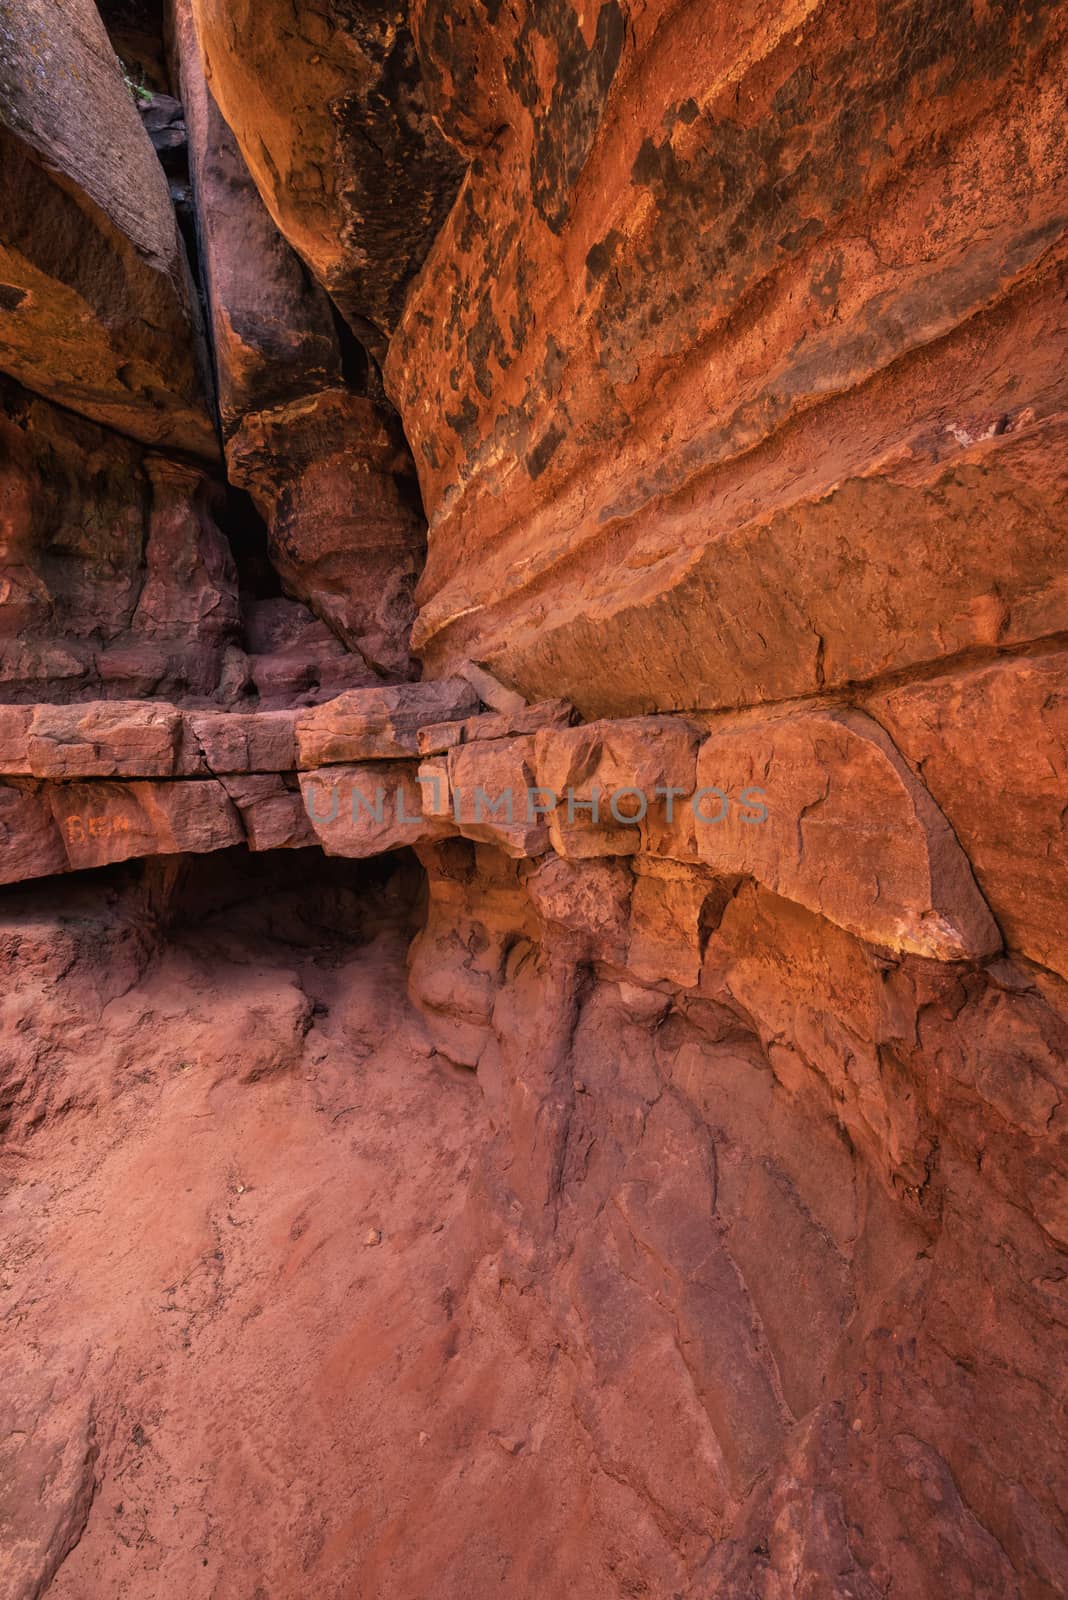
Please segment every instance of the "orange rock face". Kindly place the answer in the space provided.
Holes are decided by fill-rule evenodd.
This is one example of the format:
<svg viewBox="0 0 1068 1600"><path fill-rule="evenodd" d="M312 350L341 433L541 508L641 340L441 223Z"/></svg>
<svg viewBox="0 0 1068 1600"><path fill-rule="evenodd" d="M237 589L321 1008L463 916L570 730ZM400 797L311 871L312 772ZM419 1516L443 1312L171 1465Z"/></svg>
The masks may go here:
<svg viewBox="0 0 1068 1600"><path fill-rule="evenodd" d="M838 687L971 648L1011 644L1063 630L1063 366L1059 327L1067 185L1062 127L1063 8L892 4L791 15L764 7L616 5L509 8L486 36L479 7L423 3L414 12L443 124L471 157L468 181L409 299L386 366L422 479L431 530L416 642L436 671L472 655L533 697L565 693L588 715L745 704Z"/></svg>
<svg viewBox="0 0 1068 1600"><path fill-rule="evenodd" d="M276 223L327 289L356 332L380 355L398 319L410 280L420 266L459 185L463 164L431 118L404 4L352 5L332 0L301 17L280 0L193 0L210 86Z"/></svg>
<svg viewBox="0 0 1068 1600"><path fill-rule="evenodd" d="M93 0L4 0L0 13L3 60L0 89L0 368L51 400L148 443L216 458L218 451L206 401L207 354L196 337L195 297L166 182Z"/></svg>
<svg viewBox="0 0 1068 1600"><path fill-rule="evenodd" d="M1066 23L1055 0L847 0L794 6L655 0L189 0L0 4L0 1063L0 1327L8 1330L0 1453L0 1592L17 1600L439 1600L507 1594L517 1600L1061 1600L1068 1592L1068 1451L1061 1419L1068 1357L1068 692ZM216 395L197 389L201 301Z"/></svg>

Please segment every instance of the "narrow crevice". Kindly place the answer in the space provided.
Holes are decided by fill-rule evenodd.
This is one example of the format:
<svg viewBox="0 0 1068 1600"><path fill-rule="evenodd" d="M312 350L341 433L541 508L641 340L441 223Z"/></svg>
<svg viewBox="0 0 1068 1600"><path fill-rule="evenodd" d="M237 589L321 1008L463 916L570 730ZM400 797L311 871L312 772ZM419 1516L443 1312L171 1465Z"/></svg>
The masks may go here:
<svg viewBox="0 0 1068 1600"><path fill-rule="evenodd" d="M237 571L240 596L259 600L277 598L283 595L281 581L270 557L267 527L250 495L244 491L228 484L224 504L219 508L219 525L229 544Z"/></svg>

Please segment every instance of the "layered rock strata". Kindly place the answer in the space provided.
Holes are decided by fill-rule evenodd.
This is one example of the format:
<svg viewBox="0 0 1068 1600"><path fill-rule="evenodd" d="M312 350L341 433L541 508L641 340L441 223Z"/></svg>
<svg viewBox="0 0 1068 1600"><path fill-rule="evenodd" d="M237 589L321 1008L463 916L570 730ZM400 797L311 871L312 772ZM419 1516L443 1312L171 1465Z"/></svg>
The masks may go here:
<svg viewBox="0 0 1068 1600"><path fill-rule="evenodd" d="M1001 949L1001 936L947 820L877 725L855 713L805 713L705 726L666 716L573 727L566 703L530 707L512 717L478 714L478 696L464 679L350 692L308 710L243 713L184 711L164 703L110 702L0 710L0 781L8 812L4 882L62 871L64 849L71 869L157 853L213 851L247 838L255 850L320 842L328 854L367 856L453 834L498 846L513 858L583 862L622 857L640 872L646 914L676 920L674 937L687 948L700 941L704 900L721 884L747 878L882 947L948 961L989 956Z"/></svg>
<svg viewBox="0 0 1068 1600"><path fill-rule="evenodd" d="M414 17L443 125L472 158L466 184L408 301L386 368L419 468L431 531L415 644L437 672L470 655L533 698L565 693L588 717L773 702L1065 632L1062 325L1068 192L1061 110L1065 40L1063 8L877 5L860 17L832 4L777 15L758 8L601 4L579 18L571 7L512 7L488 35L470 6L417 5Z"/></svg>
<svg viewBox="0 0 1068 1600"><path fill-rule="evenodd" d="M17 1600L158 1593L434 1600L490 1593L740 1600L1057 1600L1068 1591L1063 1405L1068 1097L1068 598L1064 531L1066 173L1063 6L888 1L723 8L710 0L169 2L167 35L134 43L154 96L125 79L89 2L0 4L0 368L0 916L5 1317L19 1332L0 1475L1 1573ZM215 442L185 261L147 125L168 161L186 133L221 445ZM154 8L107 7L121 40Z"/></svg>

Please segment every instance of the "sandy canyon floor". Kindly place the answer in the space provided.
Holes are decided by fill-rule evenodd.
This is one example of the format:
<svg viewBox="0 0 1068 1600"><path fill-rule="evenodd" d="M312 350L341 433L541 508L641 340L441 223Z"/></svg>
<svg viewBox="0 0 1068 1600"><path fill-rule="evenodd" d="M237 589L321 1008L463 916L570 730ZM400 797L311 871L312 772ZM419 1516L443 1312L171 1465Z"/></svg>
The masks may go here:
<svg viewBox="0 0 1068 1600"><path fill-rule="evenodd" d="M657 1537L625 1488L602 1471L569 1405L558 1345L535 1338L470 1217L469 1184L486 1126L475 1076L435 1056L405 995L406 909L374 890L283 894L187 920L147 960L125 915L98 909L104 895L69 891L55 907L8 905L4 935L20 941L25 976L5 1004L20 1030L41 1030L32 1135L2 1165L0 1316L11 1335L3 1405L3 1519L17 1544L17 1580L43 1580L54 1600L246 1600L567 1594L642 1593ZM66 1018L47 1024L31 1005L35 963L53 960L58 940L70 943ZM345 913L363 924L354 943L329 926Z"/></svg>

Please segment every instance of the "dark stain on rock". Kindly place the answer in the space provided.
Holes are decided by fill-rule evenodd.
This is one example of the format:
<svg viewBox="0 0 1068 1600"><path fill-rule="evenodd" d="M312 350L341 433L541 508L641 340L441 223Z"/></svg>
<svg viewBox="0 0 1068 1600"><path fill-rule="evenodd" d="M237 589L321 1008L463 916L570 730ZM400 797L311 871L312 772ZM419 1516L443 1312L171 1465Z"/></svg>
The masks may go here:
<svg viewBox="0 0 1068 1600"><path fill-rule="evenodd" d="M478 411L469 397L465 397L459 411L445 414L445 420L451 430L457 434L465 445L470 439L478 419Z"/></svg>
<svg viewBox="0 0 1068 1600"><path fill-rule="evenodd" d="M564 438L563 430L553 424L538 443L524 459L530 477L535 480L541 475Z"/></svg>
<svg viewBox="0 0 1068 1600"><path fill-rule="evenodd" d="M9 284L0 284L0 310L11 312L17 310L27 297L28 291Z"/></svg>
<svg viewBox="0 0 1068 1600"><path fill-rule="evenodd" d="M941 0L919 9L909 0L879 0L874 34L850 39L821 59L818 79L805 61L788 71L761 113L746 123L735 119L733 92L694 117L691 102L682 100L663 121L669 132L663 139L645 138L632 167L632 183L651 190L658 214L647 241L623 258L604 283L598 314L602 367L624 373L632 366L636 349L650 343L666 356L689 346L712 304L728 309L777 268L784 255L795 255L819 240L868 194L872 162L886 158L892 128L906 136L905 149L930 140L941 114L930 110L936 101L970 83L1000 80L1006 60L1041 46L1056 0L1035 0L1025 11L1011 0L992 0L978 22L971 0ZM822 278L812 291L825 304L837 297L838 285ZM676 137L681 127L693 129L684 139Z"/></svg>
<svg viewBox="0 0 1068 1600"><path fill-rule="evenodd" d="M548 0L528 12L518 37L515 52L506 64L507 83L534 119L534 138L531 159L531 196L534 207L554 232L561 232L570 214L572 188L584 165L597 132L609 88L619 64L625 33L624 17L617 0L608 0L599 11L594 45L588 48L570 0ZM547 40L556 58L557 70L548 104L538 78L536 36Z"/></svg>
<svg viewBox="0 0 1068 1600"><path fill-rule="evenodd" d="M347 318L362 317L387 336L397 324L411 280L421 266L456 197L465 167L460 156L442 137L429 113L420 61L406 19L406 7L389 0L333 0L338 23L368 65L367 81L331 105L343 170L350 180L339 190L347 218L342 238L356 260L367 263L349 271L346 284L335 287L335 297Z"/></svg>
<svg viewBox="0 0 1068 1600"><path fill-rule="evenodd" d="M843 272L843 259L841 251L836 251L810 281L810 292L818 304L825 308L832 306L837 300Z"/></svg>
<svg viewBox="0 0 1068 1600"><path fill-rule="evenodd" d="M595 281L604 278L610 270L620 246L623 242L623 237L617 230L613 229L589 250L585 259L585 264L590 277Z"/></svg>

